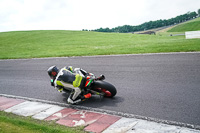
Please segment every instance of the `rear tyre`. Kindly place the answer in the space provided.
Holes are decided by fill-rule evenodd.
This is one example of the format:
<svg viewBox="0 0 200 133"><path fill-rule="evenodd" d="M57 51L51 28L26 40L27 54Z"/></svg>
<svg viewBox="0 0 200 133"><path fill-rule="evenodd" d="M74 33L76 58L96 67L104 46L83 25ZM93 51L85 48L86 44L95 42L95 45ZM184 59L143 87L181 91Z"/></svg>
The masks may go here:
<svg viewBox="0 0 200 133"><path fill-rule="evenodd" d="M115 87L111 84L107 82L103 81L95 81L92 88L93 89L96 91L105 93L105 95L103 96L110 98L114 97L116 95L117 91Z"/></svg>

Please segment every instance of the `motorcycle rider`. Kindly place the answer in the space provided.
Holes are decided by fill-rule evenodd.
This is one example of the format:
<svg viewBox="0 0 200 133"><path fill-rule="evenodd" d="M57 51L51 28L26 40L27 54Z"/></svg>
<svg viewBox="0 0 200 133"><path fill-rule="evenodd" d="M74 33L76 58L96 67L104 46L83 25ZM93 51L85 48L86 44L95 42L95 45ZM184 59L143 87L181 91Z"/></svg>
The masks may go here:
<svg viewBox="0 0 200 133"><path fill-rule="evenodd" d="M63 68L60 70L55 66L52 66L47 70L49 75L51 78L51 85L55 87L58 91L62 92L63 88L71 88L72 90L67 100L68 103L73 104L80 102L91 97L91 93L85 94L85 96L82 92L83 88L84 89L86 81L86 77L88 73L84 70L80 68L75 68L74 70L72 66L68 66Z"/></svg>

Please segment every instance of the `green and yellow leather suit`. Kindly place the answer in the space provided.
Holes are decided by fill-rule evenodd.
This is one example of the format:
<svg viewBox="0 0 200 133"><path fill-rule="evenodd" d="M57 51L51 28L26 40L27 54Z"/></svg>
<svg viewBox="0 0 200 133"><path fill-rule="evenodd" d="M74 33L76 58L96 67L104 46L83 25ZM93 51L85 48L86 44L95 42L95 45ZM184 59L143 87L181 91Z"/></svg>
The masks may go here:
<svg viewBox="0 0 200 133"><path fill-rule="evenodd" d="M81 93L81 89L83 89L86 81L85 76L86 72L83 70L79 68L75 68L74 70L71 66L67 66L69 67L65 67L60 70L53 83L54 83L55 88L56 88L60 91L62 91L63 88L71 88L73 90L68 99L69 104L70 103L78 102L82 99L77 99L78 97Z"/></svg>

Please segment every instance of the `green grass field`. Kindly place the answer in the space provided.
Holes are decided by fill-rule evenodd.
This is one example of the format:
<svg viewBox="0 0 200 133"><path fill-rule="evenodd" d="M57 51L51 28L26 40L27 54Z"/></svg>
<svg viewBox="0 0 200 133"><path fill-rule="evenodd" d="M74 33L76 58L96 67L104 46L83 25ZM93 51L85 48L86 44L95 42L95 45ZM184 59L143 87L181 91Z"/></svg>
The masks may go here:
<svg viewBox="0 0 200 133"><path fill-rule="evenodd" d="M188 22L181 24L169 30L168 32L180 32L191 31L195 31L200 30L200 17L198 18L197 18Z"/></svg>
<svg viewBox="0 0 200 133"><path fill-rule="evenodd" d="M30 117L26 117L18 116L13 114L0 111L0 133L84 133L83 127L70 128L68 127L59 125L52 121L50 122L41 121L29 118Z"/></svg>
<svg viewBox="0 0 200 133"><path fill-rule="evenodd" d="M4 32L0 32L0 59L6 59L29 58L53 57L72 56L100 55L123 54L153 53L168 52L179 52L200 51L200 39L190 39L186 40L184 36L169 36L170 33L160 33L156 35L143 35L127 33L105 33L86 31L50 31L26 31ZM175 30L179 33L180 31Z"/></svg>

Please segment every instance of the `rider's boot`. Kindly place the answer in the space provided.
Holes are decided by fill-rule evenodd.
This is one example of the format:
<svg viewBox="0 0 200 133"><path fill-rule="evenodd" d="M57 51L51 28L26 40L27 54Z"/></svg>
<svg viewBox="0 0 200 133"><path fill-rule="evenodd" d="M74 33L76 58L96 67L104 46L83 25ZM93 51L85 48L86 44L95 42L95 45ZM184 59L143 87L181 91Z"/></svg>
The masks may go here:
<svg viewBox="0 0 200 133"><path fill-rule="evenodd" d="M87 93L87 94L80 96L82 101L86 101L85 100L90 98L92 96L91 93Z"/></svg>
<svg viewBox="0 0 200 133"><path fill-rule="evenodd" d="M77 99L73 99L73 98L75 91L73 89L70 95L67 100L68 103L71 104L75 104L81 102L81 100L79 96L77 97L75 98Z"/></svg>
<svg viewBox="0 0 200 133"><path fill-rule="evenodd" d="M81 99L75 100L74 101L69 97L67 101L69 104L76 104L81 102Z"/></svg>
<svg viewBox="0 0 200 133"><path fill-rule="evenodd" d="M86 99L90 98L92 96L91 93L87 93L89 94L85 94L84 97Z"/></svg>
<svg viewBox="0 0 200 133"><path fill-rule="evenodd" d="M80 95L74 100L72 100L72 96L70 95L67 101L68 101L68 103L72 104L76 104L82 101L86 101L85 100L90 98L92 96L91 93L89 93L84 95Z"/></svg>

